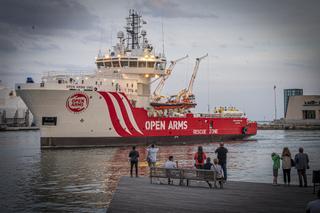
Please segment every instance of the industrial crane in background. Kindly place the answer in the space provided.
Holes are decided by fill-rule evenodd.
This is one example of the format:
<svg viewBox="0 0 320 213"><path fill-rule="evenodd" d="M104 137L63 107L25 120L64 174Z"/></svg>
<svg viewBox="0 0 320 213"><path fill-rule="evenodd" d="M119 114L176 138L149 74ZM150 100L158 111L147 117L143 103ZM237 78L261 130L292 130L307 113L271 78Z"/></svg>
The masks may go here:
<svg viewBox="0 0 320 213"><path fill-rule="evenodd" d="M179 91L177 95L173 95L165 102L158 102L161 98L156 101L151 103L151 107L152 106L157 110L174 110L176 109L181 112L182 111L190 108L194 108L196 105L195 101L195 97L193 93L193 87L196 76L199 69L200 61L209 55L207 54L201 57L197 58L196 57L196 62L193 71L188 87L183 89ZM181 60L185 58L185 57L181 59Z"/></svg>
<svg viewBox="0 0 320 213"><path fill-rule="evenodd" d="M173 69L177 63L178 62L183 60L189 57L188 56L188 55L185 56L180 58L176 60L171 61L171 63L167 69L165 71L165 75L162 76L160 81L158 85L156 87L151 98L152 102L158 102L162 99L167 97L162 95L161 96L161 92L164 86L165 82L169 77L171 74Z"/></svg>
<svg viewBox="0 0 320 213"><path fill-rule="evenodd" d="M190 108L195 106L196 105L195 101L194 103L195 97L193 93L193 88L194 82L198 72L200 63L202 59L206 58L209 55L207 54L201 57L197 58L196 57L196 62L193 71L188 87L183 89L179 91L177 95L171 96L169 102L182 104L183 108Z"/></svg>

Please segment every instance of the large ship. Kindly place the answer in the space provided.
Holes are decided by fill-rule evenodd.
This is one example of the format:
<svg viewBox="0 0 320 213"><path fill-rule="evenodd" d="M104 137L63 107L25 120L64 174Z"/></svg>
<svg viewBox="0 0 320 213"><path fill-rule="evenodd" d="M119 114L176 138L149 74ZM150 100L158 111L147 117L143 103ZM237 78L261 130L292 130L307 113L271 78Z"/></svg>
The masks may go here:
<svg viewBox="0 0 320 213"><path fill-rule="evenodd" d="M141 15L134 10L130 10L129 15L126 19L125 33L120 30L117 34L118 42L113 48L105 53L99 53L95 61L97 68L94 73L85 75L51 74L45 75L39 83L35 83L32 78L28 78L26 83L19 83L15 85L16 92L22 98L33 114L36 125L41 129L41 148L67 147L116 146L134 144L165 143L169 144L182 143L208 142L226 140L243 139L256 134L257 128L256 122L249 121L242 112L234 108L216 108L213 113L192 113L193 109L196 105L195 96L192 92L193 83L201 61L205 56L197 58L192 77L187 88L183 89L177 94L168 97L161 95L165 80L169 77L175 64L188 56L172 61L167 68L167 61L163 53L156 53L153 47L148 40L146 31L142 29L142 25L146 24ZM151 83L158 83L154 92L151 92Z"/></svg>

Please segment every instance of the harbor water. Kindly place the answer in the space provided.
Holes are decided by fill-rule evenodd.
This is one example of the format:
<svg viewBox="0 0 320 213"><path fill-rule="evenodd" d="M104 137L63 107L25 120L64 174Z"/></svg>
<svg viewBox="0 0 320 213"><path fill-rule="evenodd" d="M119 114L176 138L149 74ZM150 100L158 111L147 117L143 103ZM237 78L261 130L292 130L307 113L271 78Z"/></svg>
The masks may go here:
<svg viewBox="0 0 320 213"><path fill-rule="evenodd" d="M71 149L41 150L39 139L40 131L13 131L11 132L0 132L0 212L42 212L46 211L63 212L105 212L107 208L120 177L128 174L129 166L127 155L132 147ZM312 170L320 170L320 131L304 131L262 130L255 136L246 141L232 141L225 144L229 151L228 156L228 179L238 181L259 182L272 183L272 163L270 155L273 151L281 154L283 147L288 146L294 156L301 145L310 158L310 169L307 174L310 184ZM193 164L193 155L199 144L187 145L160 146L158 155L159 161L158 166L162 166L169 155L173 155L181 167L191 168ZM139 167L141 176L149 174L145 160L146 156L145 147L138 146L141 161ZM215 158L214 150L220 145L216 142L201 144L209 157ZM297 184L297 175L294 168L292 172L293 184ZM280 171L279 182L282 183L282 172Z"/></svg>

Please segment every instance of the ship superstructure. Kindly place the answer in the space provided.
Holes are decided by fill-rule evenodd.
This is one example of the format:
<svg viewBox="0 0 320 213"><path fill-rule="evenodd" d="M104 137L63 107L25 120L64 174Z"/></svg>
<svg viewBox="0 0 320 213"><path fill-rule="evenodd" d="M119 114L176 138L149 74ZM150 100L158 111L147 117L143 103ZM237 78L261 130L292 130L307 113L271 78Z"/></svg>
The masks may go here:
<svg viewBox="0 0 320 213"><path fill-rule="evenodd" d="M151 93L150 90L150 82L152 78L159 78L165 75L166 59L164 55L160 53L156 54L152 46L147 39L147 31L142 29L142 25L146 23L138 13L133 10L130 10L125 29L126 37L124 31L119 31L117 34L118 41L112 50L107 50L104 54L100 51L95 61L97 68L95 73L87 75L55 75L50 73L42 78L41 87L51 89L63 89L67 90L71 89L75 90L96 91L109 91L122 92L126 94L133 106L139 107L148 108Z"/></svg>
<svg viewBox="0 0 320 213"><path fill-rule="evenodd" d="M35 83L29 77L26 83L16 84L16 90L34 115L35 121L41 130L41 147L68 147L101 146L145 143L154 142L163 143L208 141L243 138L256 134L256 123L250 121L242 115L222 116L218 113L210 114L194 114L187 110L196 106L192 88L200 62L206 55L197 59L189 85L186 89L181 90L178 94L170 97L164 97L161 93L165 81L170 75L175 64L186 57L172 61L170 66L166 69L167 61L163 53L156 53L153 47L147 38L147 32L141 28L146 22L139 13L131 9L126 20L125 32L121 31L117 33L118 42L113 48L103 53L100 51L95 61L97 69L94 73L85 75L49 74L43 77L41 83ZM152 94L151 90L151 83L158 81L158 85Z"/></svg>

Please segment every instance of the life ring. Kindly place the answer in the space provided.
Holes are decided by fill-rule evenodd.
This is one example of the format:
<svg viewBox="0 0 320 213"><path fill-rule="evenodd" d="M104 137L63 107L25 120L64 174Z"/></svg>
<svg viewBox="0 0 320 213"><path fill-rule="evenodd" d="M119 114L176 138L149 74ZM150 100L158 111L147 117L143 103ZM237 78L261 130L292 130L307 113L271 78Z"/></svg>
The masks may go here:
<svg viewBox="0 0 320 213"><path fill-rule="evenodd" d="M242 134L246 134L248 129L246 128L248 127L243 127L242 130Z"/></svg>

